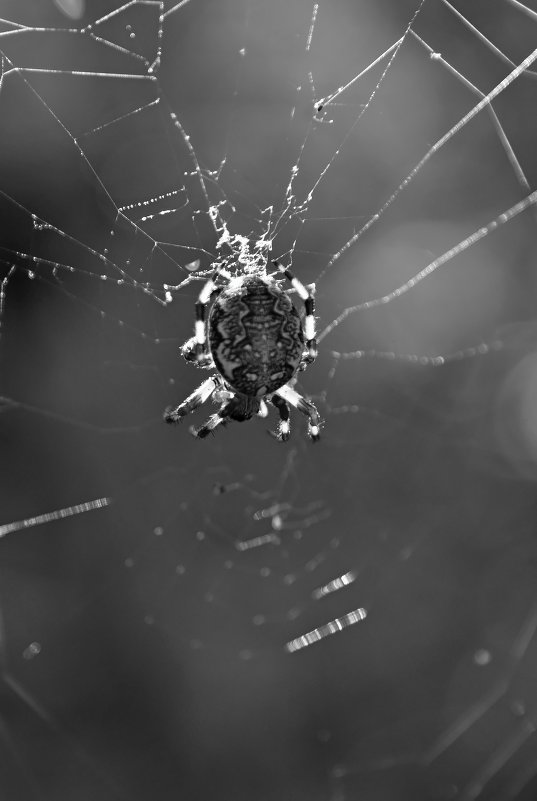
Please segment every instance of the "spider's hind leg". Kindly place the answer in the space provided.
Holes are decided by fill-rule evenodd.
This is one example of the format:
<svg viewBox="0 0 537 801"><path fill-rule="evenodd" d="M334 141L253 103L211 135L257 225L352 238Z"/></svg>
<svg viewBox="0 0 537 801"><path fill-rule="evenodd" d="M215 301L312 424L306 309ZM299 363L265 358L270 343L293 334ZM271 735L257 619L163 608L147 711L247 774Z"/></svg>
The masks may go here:
<svg viewBox="0 0 537 801"><path fill-rule="evenodd" d="M277 433L270 431L273 436L281 441L288 441L290 434L290 416L288 403L283 398L276 394L274 394L270 399L271 403L276 407L279 413L280 421Z"/></svg>
<svg viewBox="0 0 537 801"><path fill-rule="evenodd" d="M239 422L243 422L251 419L253 415L258 414L262 410L261 405L262 401L254 397L240 395L235 393L230 389L225 387L224 382L222 382L222 389L217 393L215 393L215 399L221 400L225 401L217 413L212 415L203 426L197 429L191 426L190 431L194 436L201 438L205 437L219 425L226 424L231 420Z"/></svg>
<svg viewBox="0 0 537 801"><path fill-rule="evenodd" d="M308 417L308 432L313 442L317 442L320 437L319 433L321 420L316 408L312 402L306 399L287 384L277 390L276 394L282 398L286 402L290 404Z"/></svg>

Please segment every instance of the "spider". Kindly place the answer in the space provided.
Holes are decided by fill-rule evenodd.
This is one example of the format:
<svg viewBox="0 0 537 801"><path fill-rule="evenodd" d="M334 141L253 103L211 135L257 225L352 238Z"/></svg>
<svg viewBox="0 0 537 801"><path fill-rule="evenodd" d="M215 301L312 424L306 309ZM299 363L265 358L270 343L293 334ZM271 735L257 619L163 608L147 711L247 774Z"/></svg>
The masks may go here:
<svg viewBox="0 0 537 801"><path fill-rule="evenodd" d="M200 428L190 427L190 433L199 438L204 438L219 425L232 420L241 422L250 419L256 414L263 417L268 414L267 400L278 410L280 420L277 432L271 432L278 440L287 441L290 435L289 404L308 417L308 433L314 443L319 439L320 419L315 405L292 388L293 377L314 361L317 354L313 296L299 280L277 260L273 264L291 284L305 304L304 330L298 313L292 301L274 276L258 272L232 278L221 266L204 285L195 304L195 334L180 348L184 358L202 368L213 369L217 371L175 408L169 407L163 412L166 423L177 423L211 397L222 405ZM227 279L227 286L216 285L220 277ZM207 319L207 308L212 300L212 306Z"/></svg>

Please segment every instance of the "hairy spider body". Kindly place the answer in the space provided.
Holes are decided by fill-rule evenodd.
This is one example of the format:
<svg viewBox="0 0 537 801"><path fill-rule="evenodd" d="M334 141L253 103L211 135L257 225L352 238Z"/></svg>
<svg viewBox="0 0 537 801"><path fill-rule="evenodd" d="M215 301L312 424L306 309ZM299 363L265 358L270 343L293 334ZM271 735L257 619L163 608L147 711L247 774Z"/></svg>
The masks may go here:
<svg viewBox="0 0 537 801"><path fill-rule="evenodd" d="M202 368L213 368L216 372L175 408L165 409L164 420L175 424L210 398L221 403L220 409L199 428L190 427L191 434L203 439L218 426L232 420L242 422L256 415L267 416L267 401L279 411L280 423L276 438L286 442L290 433L289 403L308 417L308 432L313 442L319 439L320 418L314 404L294 390L294 376L314 361L317 355L313 295L292 273L275 260L274 265L290 283L304 303L306 312L303 324L292 301L276 279L262 271L232 278L219 267L203 287L196 303L195 334L180 348L184 358ZM223 286L216 282L225 278L229 282ZM212 305L207 318L207 308L212 300Z"/></svg>
<svg viewBox="0 0 537 801"><path fill-rule="evenodd" d="M237 392L250 397L262 397L278 389L289 381L299 368L304 348L304 338L300 318L291 300L275 282L256 276L249 276L231 282L217 297L210 312L208 326L210 351L217 369L222 377Z"/></svg>

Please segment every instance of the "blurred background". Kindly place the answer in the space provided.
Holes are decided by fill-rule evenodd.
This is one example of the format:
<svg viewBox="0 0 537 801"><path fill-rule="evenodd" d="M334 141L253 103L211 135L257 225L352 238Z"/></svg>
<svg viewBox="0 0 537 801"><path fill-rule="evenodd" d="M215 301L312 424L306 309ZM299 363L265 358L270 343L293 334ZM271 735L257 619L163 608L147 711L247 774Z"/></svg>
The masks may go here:
<svg viewBox="0 0 537 801"><path fill-rule="evenodd" d="M504 0L449 3L438 0L275 0L116 1L0 0L0 342L2 479L0 513L0 797L13 801L209 800L252 801L412 801L430 799L533 801L537 795L536 674L537 580L536 502L537 416L535 153L537 84L532 65L465 125L450 131L537 47L537 4ZM162 411L189 396L205 376L178 355L193 330L194 304L210 265L220 257L235 265L241 236L256 250L281 260L316 291L319 356L296 386L316 403L324 422L318 446L308 441L305 418L294 411L289 444L268 437L278 415L227 426L202 442L187 433L215 410L209 403L175 429L163 424ZM366 610L365 620L349 625L355 610Z"/></svg>

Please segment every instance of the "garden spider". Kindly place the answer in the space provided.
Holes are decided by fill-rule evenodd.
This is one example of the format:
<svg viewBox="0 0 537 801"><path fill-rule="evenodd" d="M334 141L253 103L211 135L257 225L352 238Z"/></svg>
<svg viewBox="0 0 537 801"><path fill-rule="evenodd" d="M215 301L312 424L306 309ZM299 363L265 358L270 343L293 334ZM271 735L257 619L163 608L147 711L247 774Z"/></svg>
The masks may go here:
<svg viewBox="0 0 537 801"><path fill-rule="evenodd" d="M218 412L214 414L200 428L190 427L190 433L199 438L204 438L219 425L232 420L243 422L256 414L264 417L268 413L266 400L278 409L280 419L278 432L273 434L281 441L288 440L290 432L289 403L308 417L308 432L313 442L319 439L320 419L314 404L293 389L291 382L297 372L305 369L317 356L313 296L293 274L276 260L272 264L286 277L305 304L304 330L298 313L292 301L273 276L258 273L232 277L219 266L204 285L196 303L195 334L180 348L184 358L203 368L213 368L217 371L175 408L169 407L164 414L164 421L175 424L211 397L222 404ZM228 279L227 286L217 286L219 276ZM207 320L207 306L213 301Z"/></svg>

